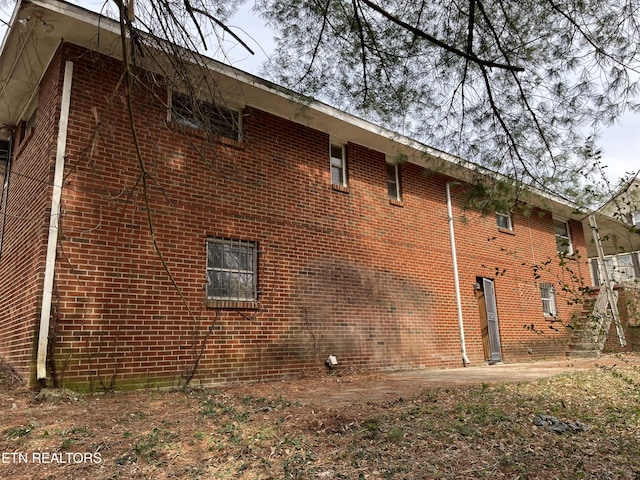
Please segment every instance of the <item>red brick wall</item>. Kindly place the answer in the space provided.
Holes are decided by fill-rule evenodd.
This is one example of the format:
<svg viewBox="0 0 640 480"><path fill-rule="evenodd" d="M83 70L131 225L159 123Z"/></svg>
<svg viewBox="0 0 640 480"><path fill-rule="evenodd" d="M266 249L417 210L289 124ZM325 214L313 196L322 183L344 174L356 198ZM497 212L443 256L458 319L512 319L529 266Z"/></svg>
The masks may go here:
<svg viewBox="0 0 640 480"><path fill-rule="evenodd" d="M456 236L462 259L460 278L464 301L468 303L468 324L470 348L482 348L477 344L479 327L475 320L479 316L474 310L474 300L470 293L477 276L494 279L498 309L501 340L504 359L508 361L543 358L564 353L569 332L566 327L581 306L572 304L581 298L581 278L589 279L586 262L585 242L581 225L577 222L569 222L573 245L576 250L576 256L565 259L566 266L560 269L553 229L552 214L541 210L524 208L516 211L513 216L513 229L510 233L497 229L494 216L481 217L468 211L465 224L457 228ZM543 313L539 283L554 284L558 318L546 318Z"/></svg>
<svg viewBox="0 0 640 480"><path fill-rule="evenodd" d="M35 372L35 345L37 341L48 228L56 144L62 78L59 57L56 57L43 78L37 99L37 123L33 132L23 132L24 123L18 125L14 135L14 154L11 166L7 213L0 266L0 356L10 360L22 375L28 378Z"/></svg>
<svg viewBox="0 0 640 480"><path fill-rule="evenodd" d="M244 142L210 142L166 124L165 90L158 84L138 91L135 107L156 242L193 315L189 314L154 249L148 223L139 166L121 92L113 94L120 70L114 61L66 45L66 54L75 63L62 224L56 272L58 314L55 344L57 374L63 383L94 388L176 384L194 364L205 336L210 330L195 379L196 383L275 378L321 367L328 354L336 355L342 368L394 368L462 365L445 198L446 177L410 164L402 165L403 206L391 205L387 197L385 155L355 144L347 144L349 193L331 190L328 135L248 107L243 113ZM483 362L478 308L473 286L478 275L495 279L504 360L511 361L563 353L567 331L548 329L532 269L550 259L550 265L539 270L543 282L568 278L555 265L555 245L551 216L540 211L514 216L514 234L499 233L494 218L461 212L463 186L453 187L463 309L469 356L473 363ZM209 308L203 300L206 277L206 240L209 235L259 242L259 308L243 310ZM585 250L579 223L571 227L575 245ZM558 299L561 317L568 322L572 310ZM588 275L585 262L579 261L578 273Z"/></svg>

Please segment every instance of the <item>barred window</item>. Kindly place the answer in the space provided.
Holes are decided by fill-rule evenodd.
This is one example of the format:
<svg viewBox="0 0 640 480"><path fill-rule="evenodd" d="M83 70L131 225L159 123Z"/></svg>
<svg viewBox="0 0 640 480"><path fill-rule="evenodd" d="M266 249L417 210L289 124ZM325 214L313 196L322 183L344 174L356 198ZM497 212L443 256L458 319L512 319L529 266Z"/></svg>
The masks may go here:
<svg viewBox="0 0 640 480"><path fill-rule="evenodd" d="M205 131L212 134L236 140L240 140L240 121L241 117L238 112L215 104L194 99L189 96L179 94L174 92L171 96L171 120L183 126L191 128Z"/></svg>
<svg viewBox="0 0 640 480"><path fill-rule="evenodd" d="M540 289L542 300L542 304L544 315L548 317L555 317L557 313L555 297L555 291L553 285L549 283L540 283Z"/></svg>
<svg viewBox="0 0 640 480"><path fill-rule="evenodd" d="M207 299L214 300L239 301L257 301L257 243L247 241L216 238L209 238L207 242L207 280L206 289Z"/></svg>

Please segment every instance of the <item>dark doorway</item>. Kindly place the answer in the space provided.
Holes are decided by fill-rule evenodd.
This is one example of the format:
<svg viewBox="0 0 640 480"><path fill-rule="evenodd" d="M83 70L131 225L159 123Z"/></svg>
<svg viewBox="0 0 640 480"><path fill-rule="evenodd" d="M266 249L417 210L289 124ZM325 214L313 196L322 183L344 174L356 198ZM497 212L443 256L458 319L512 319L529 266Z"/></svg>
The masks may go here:
<svg viewBox="0 0 640 480"><path fill-rule="evenodd" d="M495 291L494 284L494 280L477 276L477 293L483 344L485 360L492 364L497 363L502 361L500 338Z"/></svg>

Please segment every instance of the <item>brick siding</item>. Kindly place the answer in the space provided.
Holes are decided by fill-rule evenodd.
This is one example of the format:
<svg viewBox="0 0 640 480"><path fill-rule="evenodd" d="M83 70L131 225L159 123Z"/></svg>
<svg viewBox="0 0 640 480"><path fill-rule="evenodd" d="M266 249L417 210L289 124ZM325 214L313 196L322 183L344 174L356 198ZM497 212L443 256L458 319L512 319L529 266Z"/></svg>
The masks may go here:
<svg viewBox="0 0 640 480"><path fill-rule="evenodd" d="M52 125L61 89L61 59L73 60L74 71L56 277L53 341L57 376L65 385L91 389L176 385L194 365L204 344L194 383L274 379L322 368L328 354L336 355L341 368L376 369L462 366L445 193L448 177L410 163L401 164L403 204L394 206L387 197L385 155L360 145L347 143L348 192L332 190L329 165L329 135L250 107L243 111L243 143L227 139L210 142L195 132L184 132L166 119L166 91L159 80L136 90L135 109L156 243L192 314L188 311L153 247L142 188L142 179L121 90L113 94L121 71L116 61L66 44L49 68L41 86L39 105ZM452 189L463 310L468 354L473 363L484 362L478 303L474 288L478 276L495 279L503 359L508 362L563 354L569 333L559 323L545 320L537 281L576 287L571 276L558 267L551 213L536 209L515 212L513 232L498 231L494 217L461 210L467 187L456 182ZM39 121L34 138L16 157L14 175L10 211L39 212L32 220L8 224L8 244L1 265L3 301L1 335L13 330L12 343L3 343L0 355L18 360L24 372L32 360L41 290L50 188L42 188L50 178L55 131ZM252 308L215 308L205 301L206 241L211 236L258 242L259 301ZM560 288L556 289L560 319L569 324L574 308ZM581 224L570 222L572 240L579 253L585 251ZM579 255L567 262L577 275L588 277L586 262ZM539 279L534 278L534 265L540 266Z"/></svg>
<svg viewBox="0 0 640 480"><path fill-rule="evenodd" d="M10 177L10 182L0 265L0 339L0 356L9 360L26 379L35 372L35 344L37 340L51 199L56 143L55 143L60 105L62 77L59 54L53 60L47 72L42 79L37 98L37 128L31 132L24 132L24 122L16 126Z"/></svg>

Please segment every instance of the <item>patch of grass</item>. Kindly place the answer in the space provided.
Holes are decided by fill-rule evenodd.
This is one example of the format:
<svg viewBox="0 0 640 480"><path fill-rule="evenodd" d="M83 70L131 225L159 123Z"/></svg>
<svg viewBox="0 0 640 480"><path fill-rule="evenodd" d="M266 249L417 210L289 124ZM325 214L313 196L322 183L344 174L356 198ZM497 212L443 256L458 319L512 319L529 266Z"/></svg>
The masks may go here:
<svg viewBox="0 0 640 480"><path fill-rule="evenodd" d="M371 418L362 422L362 427L363 431L371 433L375 433L379 431L380 427L380 422L381 422L379 418Z"/></svg>
<svg viewBox="0 0 640 480"><path fill-rule="evenodd" d="M142 439L137 442L133 448L134 455L129 458L142 458L150 463L160 463L163 451L171 446L171 441L176 438L176 435L167 430L156 427L154 427L151 432L145 435Z"/></svg>
<svg viewBox="0 0 640 480"><path fill-rule="evenodd" d="M278 432L276 429L270 426L262 426L254 433L253 437L256 441L260 441L271 440L277 438Z"/></svg>
<svg viewBox="0 0 640 480"><path fill-rule="evenodd" d="M147 412L142 411L138 411L131 414L132 417L137 420L144 420L147 418L148 414Z"/></svg>
<svg viewBox="0 0 640 480"><path fill-rule="evenodd" d="M75 439L71 438L64 438L62 442L59 447L59 450L64 452L65 451L69 451L73 445L74 445L78 442Z"/></svg>
<svg viewBox="0 0 640 480"><path fill-rule="evenodd" d="M401 427L395 427L391 426L386 433L387 439L390 443L398 443L403 441L405 437L405 430Z"/></svg>
<svg viewBox="0 0 640 480"><path fill-rule="evenodd" d="M239 422L249 422L251 415L250 411L243 408L238 408L234 405L230 404L211 398L207 398L202 401L201 414L206 418L227 418ZM242 400L243 404L247 400Z"/></svg>
<svg viewBox="0 0 640 480"><path fill-rule="evenodd" d="M20 438L25 437L31 434L35 427L36 426L30 423L29 425L25 426L18 426L8 429L3 432L5 434L6 438L14 440Z"/></svg>

